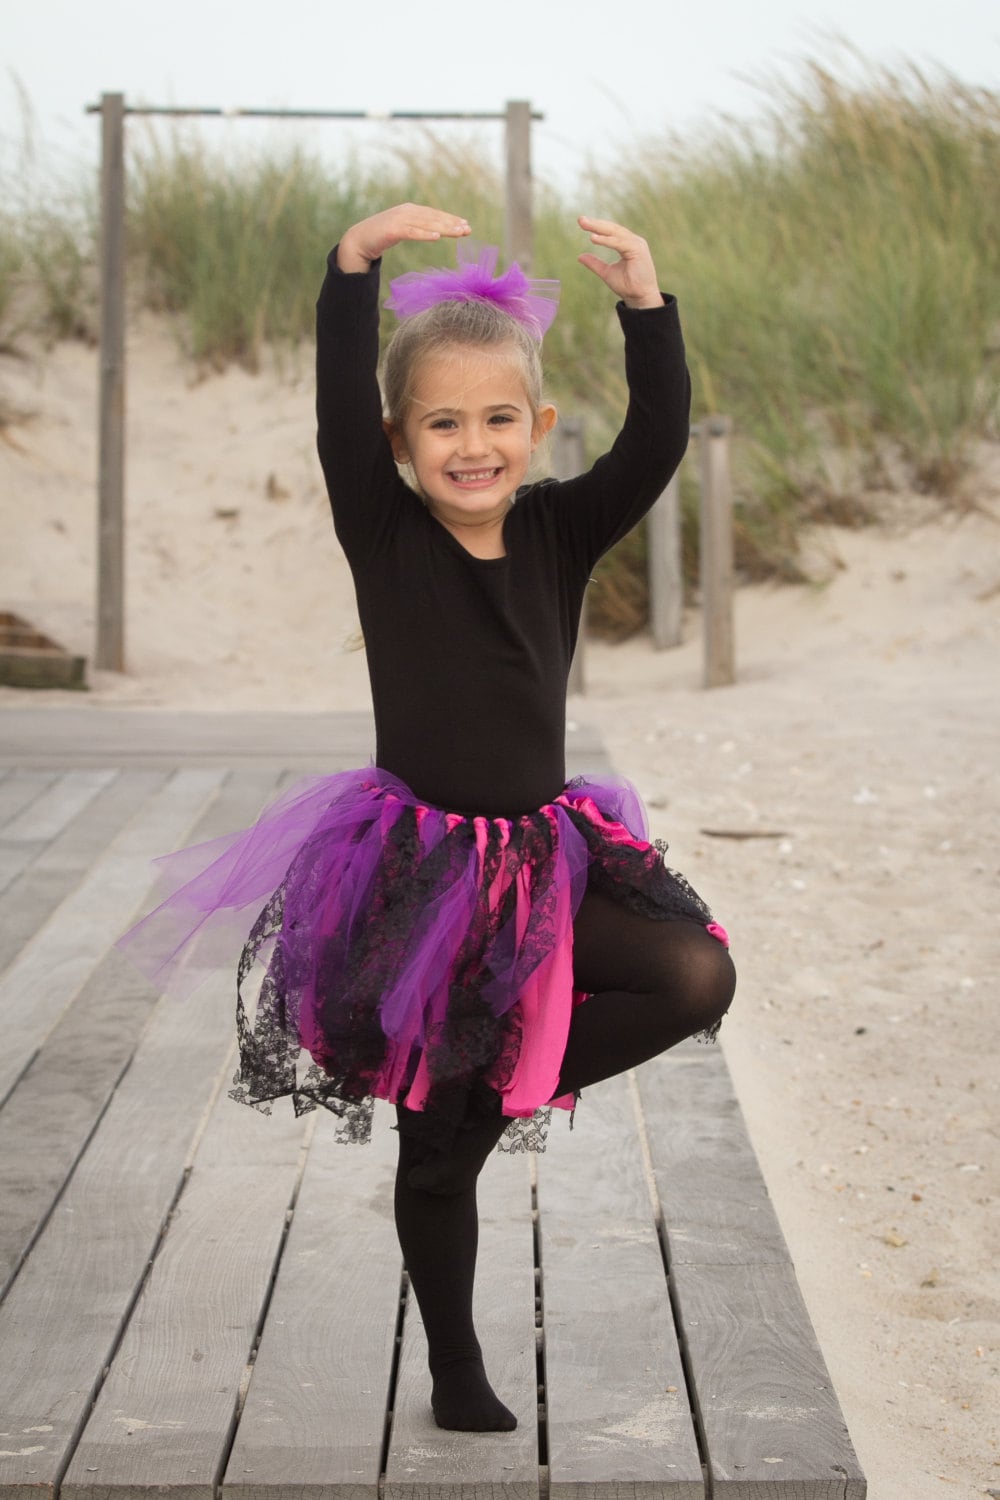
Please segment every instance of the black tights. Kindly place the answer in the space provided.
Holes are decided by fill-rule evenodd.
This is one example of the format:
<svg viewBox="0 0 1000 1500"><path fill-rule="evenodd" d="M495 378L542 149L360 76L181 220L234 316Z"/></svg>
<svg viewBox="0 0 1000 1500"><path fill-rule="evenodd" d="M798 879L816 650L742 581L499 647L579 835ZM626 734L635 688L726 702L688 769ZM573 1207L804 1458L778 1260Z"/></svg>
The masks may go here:
<svg viewBox="0 0 1000 1500"><path fill-rule="evenodd" d="M730 1006L736 978L727 950L700 925L686 920L653 921L629 912L610 897L588 891L574 923L574 982L591 997L574 1011L555 1097L580 1090L647 1060L695 1033L715 1026ZM472 1310L478 1232L476 1178L507 1122L495 1111L460 1133L450 1154L433 1153L406 1132L406 1110L400 1110L400 1150L395 1193L396 1225L405 1262L427 1333L434 1416L440 1426L461 1430L507 1430L517 1425L513 1416L494 1394L485 1376Z"/></svg>

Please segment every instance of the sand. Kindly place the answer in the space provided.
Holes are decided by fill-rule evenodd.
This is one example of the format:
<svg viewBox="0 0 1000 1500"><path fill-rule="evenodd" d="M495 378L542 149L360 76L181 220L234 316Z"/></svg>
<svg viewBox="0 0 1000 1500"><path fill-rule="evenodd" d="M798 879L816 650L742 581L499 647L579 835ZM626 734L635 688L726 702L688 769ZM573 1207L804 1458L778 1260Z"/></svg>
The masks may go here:
<svg viewBox="0 0 1000 1500"><path fill-rule="evenodd" d="M809 543L819 581L812 586L742 588L736 611L738 682L728 689L702 689L698 614L688 617L684 646L658 654L645 639L587 649L587 695L571 700L571 716L599 727L616 764L647 796L655 831L732 932L741 987L724 1031L724 1048L874 1500L1000 1493L997 979L1000 851L1000 448L984 446L960 506L917 496L883 497L881 524L856 531L818 531ZM349 649L356 624L349 575L334 538L313 448L311 373L306 352L255 378L236 370L201 378L182 357L167 325L147 318L134 325L129 348L128 674L91 673L90 707L131 704L184 708L354 709L369 704L363 653ZM73 345L0 362L0 403L28 415L0 432L0 608L18 610L76 652L93 653L96 353ZM54 712L80 696L0 690L0 714L43 702Z"/></svg>

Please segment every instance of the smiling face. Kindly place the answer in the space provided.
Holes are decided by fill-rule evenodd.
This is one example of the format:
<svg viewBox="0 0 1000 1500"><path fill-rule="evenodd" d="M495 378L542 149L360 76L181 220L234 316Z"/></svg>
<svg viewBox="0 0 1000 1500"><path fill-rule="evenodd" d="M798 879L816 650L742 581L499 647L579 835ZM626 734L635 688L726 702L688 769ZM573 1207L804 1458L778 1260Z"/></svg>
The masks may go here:
<svg viewBox="0 0 1000 1500"><path fill-rule="evenodd" d="M532 451L555 421L555 409L547 405L534 412L514 347L455 346L424 358L415 371L408 408L401 424L386 424L396 462L411 463L423 498L436 518L460 537L471 528L501 528L516 489L525 481Z"/></svg>

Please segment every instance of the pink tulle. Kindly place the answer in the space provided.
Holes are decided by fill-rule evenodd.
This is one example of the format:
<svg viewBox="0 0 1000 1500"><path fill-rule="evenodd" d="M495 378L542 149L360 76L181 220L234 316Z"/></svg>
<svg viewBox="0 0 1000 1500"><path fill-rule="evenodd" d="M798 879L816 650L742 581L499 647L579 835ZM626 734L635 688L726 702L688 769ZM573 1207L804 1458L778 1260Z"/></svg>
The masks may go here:
<svg viewBox="0 0 1000 1500"><path fill-rule="evenodd" d="M488 301L504 309L536 338L541 339L555 318L559 295L559 281L528 278L515 261L501 276L496 274L499 252L495 246L482 246L477 250L465 243L458 243L458 269L443 268L405 273L391 281L391 294L384 305L404 320L443 302Z"/></svg>

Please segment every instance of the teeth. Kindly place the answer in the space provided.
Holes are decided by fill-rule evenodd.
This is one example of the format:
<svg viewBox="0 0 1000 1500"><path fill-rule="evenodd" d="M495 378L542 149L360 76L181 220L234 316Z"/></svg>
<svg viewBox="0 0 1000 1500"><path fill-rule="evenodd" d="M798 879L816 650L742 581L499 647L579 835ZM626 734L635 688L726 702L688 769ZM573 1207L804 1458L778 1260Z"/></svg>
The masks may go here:
<svg viewBox="0 0 1000 1500"><path fill-rule="evenodd" d="M473 482L493 477L500 472L498 468L489 468L473 471L452 471L452 478L458 482Z"/></svg>

